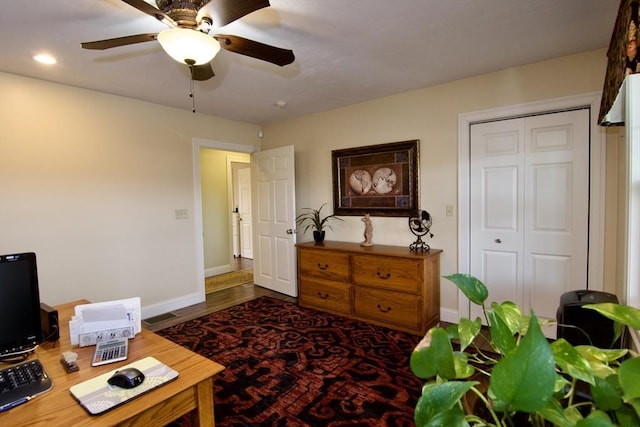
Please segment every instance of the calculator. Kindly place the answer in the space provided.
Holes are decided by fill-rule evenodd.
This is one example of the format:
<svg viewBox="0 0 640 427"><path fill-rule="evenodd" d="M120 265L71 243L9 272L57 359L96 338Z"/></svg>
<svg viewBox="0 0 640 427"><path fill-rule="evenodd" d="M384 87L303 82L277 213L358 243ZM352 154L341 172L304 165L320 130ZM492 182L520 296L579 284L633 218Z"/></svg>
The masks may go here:
<svg viewBox="0 0 640 427"><path fill-rule="evenodd" d="M92 366L97 366L124 360L127 358L128 348L128 338L125 337L117 339L97 342L95 352L92 361Z"/></svg>

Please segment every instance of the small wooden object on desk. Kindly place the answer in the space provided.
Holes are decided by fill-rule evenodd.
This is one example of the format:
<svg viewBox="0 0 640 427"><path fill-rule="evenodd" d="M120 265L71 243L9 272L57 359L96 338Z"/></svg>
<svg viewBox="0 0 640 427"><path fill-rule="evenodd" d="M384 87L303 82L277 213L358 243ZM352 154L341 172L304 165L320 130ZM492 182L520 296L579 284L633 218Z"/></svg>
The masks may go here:
<svg viewBox="0 0 640 427"><path fill-rule="evenodd" d="M440 296L439 249L415 252L406 247L379 245L364 247L357 243L326 241L320 244L310 242L297 244L298 262L299 301L301 306L314 308L420 335L439 322Z"/></svg>
<svg viewBox="0 0 640 427"><path fill-rule="evenodd" d="M194 425L210 427L214 425L213 403L213 376L222 371L225 367L145 329L129 342L128 360L95 367L90 366L95 347L71 347L68 324L76 305L87 304L86 299L56 306L59 313L60 341L55 343L42 343L35 353L53 382L52 390L6 412L0 414L0 426L44 426L49 427L66 426L163 426L184 415L190 414ZM105 413L97 416L90 416L72 396L69 390L72 386L150 355L178 372L178 378ZM71 351L77 354L78 371L67 373L60 361L63 353Z"/></svg>

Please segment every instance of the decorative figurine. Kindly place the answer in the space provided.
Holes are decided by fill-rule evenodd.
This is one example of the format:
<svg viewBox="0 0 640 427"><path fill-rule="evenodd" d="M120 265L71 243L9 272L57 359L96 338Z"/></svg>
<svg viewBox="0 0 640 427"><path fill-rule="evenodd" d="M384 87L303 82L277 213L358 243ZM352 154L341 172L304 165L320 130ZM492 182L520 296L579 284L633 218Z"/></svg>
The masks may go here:
<svg viewBox="0 0 640 427"><path fill-rule="evenodd" d="M365 247L369 247L373 246L372 238L373 236L373 225L369 214L365 214L365 217L361 219L364 223L365 224L364 235L364 239L365 239L361 244L361 246Z"/></svg>
<svg viewBox="0 0 640 427"><path fill-rule="evenodd" d="M410 217L408 221L410 230L413 234L417 236L417 240L410 245L410 251L430 251L430 246L420 238L428 233L432 239L434 235L430 232L430 228L432 225L432 220L431 216L428 212L424 210L420 212L416 212L416 216Z"/></svg>

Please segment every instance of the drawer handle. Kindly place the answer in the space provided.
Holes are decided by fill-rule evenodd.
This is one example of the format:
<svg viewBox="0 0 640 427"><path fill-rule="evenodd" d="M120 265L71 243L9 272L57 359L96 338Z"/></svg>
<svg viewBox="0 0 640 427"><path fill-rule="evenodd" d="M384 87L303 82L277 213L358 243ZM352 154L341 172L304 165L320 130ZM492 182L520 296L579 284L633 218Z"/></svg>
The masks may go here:
<svg viewBox="0 0 640 427"><path fill-rule="evenodd" d="M324 264L324 266L319 263L317 265L320 270L325 270L329 268L328 264Z"/></svg>
<svg viewBox="0 0 640 427"><path fill-rule="evenodd" d="M385 276L378 271L376 274L380 279L385 280L389 279L391 275L392 274L388 272Z"/></svg>
<svg viewBox="0 0 640 427"><path fill-rule="evenodd" d="M384 313L387 313L391 311L392 307L388 306L385 310L380 304L377 304L377 308L380 309L378 310Z"/></svg>
<svg viewBox="0 0 640 427"><path fill-rule="evenodd" d="M326 293L318 292L318 296L322 299L328 299L329 295L330 294Z"/></svg>

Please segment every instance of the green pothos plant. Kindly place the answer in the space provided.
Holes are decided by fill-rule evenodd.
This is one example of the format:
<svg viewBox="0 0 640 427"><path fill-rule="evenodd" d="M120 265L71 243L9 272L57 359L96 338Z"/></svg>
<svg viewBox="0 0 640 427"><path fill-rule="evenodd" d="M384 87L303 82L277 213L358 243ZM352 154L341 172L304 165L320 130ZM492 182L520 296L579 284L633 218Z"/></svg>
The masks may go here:
<svg viewBox="0 0 640 427"><path fill-rule="evenodd" d="M413 374L427 380L415 409L416 426L559 426L563 427L640 426L640 357L629 349L602 349L586 345L574 346L561 338L550 343L542 333L541 324L533 312L526 316L513 302L493 303L487 308L488 289L480 280L468 274L455 274L444 277L455 283L471 302L482 307L489 334L481 333L482 320L462 318L458 324L445 328L433 327L413 351L410 363ZM623 330L622 324L640 330L640 310L620 304L604 303L585 305L584 309L595 310L616 322L614 342ZM486 340L488 345L480 346L478 340Z"/></svg>

